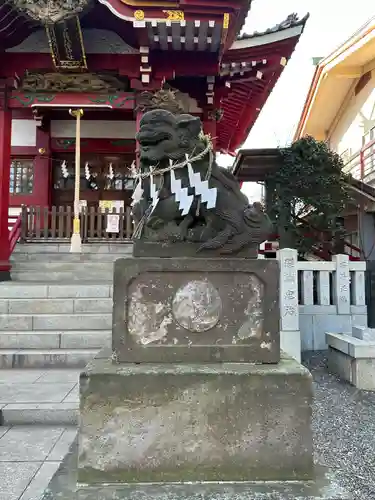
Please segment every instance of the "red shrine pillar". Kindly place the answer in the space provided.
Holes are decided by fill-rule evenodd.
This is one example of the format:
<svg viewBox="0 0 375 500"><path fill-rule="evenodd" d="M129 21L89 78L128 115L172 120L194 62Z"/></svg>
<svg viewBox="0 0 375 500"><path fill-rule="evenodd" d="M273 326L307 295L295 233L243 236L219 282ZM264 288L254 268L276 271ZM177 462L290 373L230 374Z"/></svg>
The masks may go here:
<svg viewBox="0 0 375 500"><path fill-rule="evenodd" d="M3 95L0 112L0 281L5 281L10 280L10 270L11 266L9 260L10 255L8 222L9 202L10 169L11 159L11 133L12 115L11 110L7 109L6 94Z"/></svg>

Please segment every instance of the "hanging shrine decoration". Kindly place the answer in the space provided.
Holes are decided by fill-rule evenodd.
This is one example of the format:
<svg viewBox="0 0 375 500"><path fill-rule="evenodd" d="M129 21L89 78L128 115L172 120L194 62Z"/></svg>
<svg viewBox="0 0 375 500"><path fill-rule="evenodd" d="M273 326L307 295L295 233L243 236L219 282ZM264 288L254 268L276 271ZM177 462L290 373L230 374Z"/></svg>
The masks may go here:
<svg viewBox="0 0 375 500"><path fill-rule="evenodd" d="M209 188L209 181L211 174L213 161L212 144L209 136L205 136L206 147L202 152L195 156L186 155L184 161L175 163L170 159L169 166L161 169L156 167L150 166L149 170L145 172L138 172L133 165L132 171L132 175L135 179L136 186L133 193L131 206L133 206L140 202L144 194L143 183L148 178L151 201L146 219L143 220L141 226L137 227L135 233L139 234L142 230L144 224L154 211L159 201L159 194L164 184L164 174L170 173L170 187L182 216L187 216L193 204L194 198L198 198L197 215L199 214L200 206L204 202L208 210L216 207L217 197L217 187ZM193 164L205 157L208 153L210 157L209 167L203 180L200 173L194 171ZM180 176L188 179L188 186L182 188L182 180L176 178L175 171L178 169L186 169L186 175Z"/></svg>
<svg viewBox="0 0 375 500"><path fill-rule="evenodd" d="M67 166L67 162L64 160L61 165L61 168L62 176L64 179L68 179L70 175Z"/></svg>
<svg viewBox="0 0 375 500"><path fill-rule="evenodd" d="M90 167L88 162L86 162L85 167L85 180L86 178L88 188L92 189L93 190L98 190L98 186L95 177L96 179L96 174L92 174ZM62 178L66 181L70 178L74 178L74 175L70 173L67 162L65 159L61 164L61 172Z"/></svg>
<svg viewBox="0 0 375 500"><path fill-rule="evenodd" d="M85 177L87 181L88 187L93 190L98 190L98 186L95 180L95 178L96 176L91 173L90 167L88 162L86 162L85 165Z"/></svg>

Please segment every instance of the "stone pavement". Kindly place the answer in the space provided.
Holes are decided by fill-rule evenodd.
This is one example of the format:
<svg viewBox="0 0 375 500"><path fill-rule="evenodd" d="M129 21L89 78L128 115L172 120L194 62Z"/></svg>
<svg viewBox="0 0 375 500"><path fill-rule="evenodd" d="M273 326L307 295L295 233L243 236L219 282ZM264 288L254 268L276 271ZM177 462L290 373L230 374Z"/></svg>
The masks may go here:
<svg viewBox="0 0 375 500"><path fill-rule="evenodd" d="M31 370L14 370L0 370L0 409L2 425L25 425L32 424L75 425L78 421L79 396L78 391L78 379L80 370L73 369L57 370L53 369Z"/></svg>
<svg viewBox="0 0 375 500"><path fill-rule="evenodd" d="M0 500L39 500L43 494L49 482L67 453L71 444L76 436L77 430L74 426L68 427L44 426L28 426L0 427Z"/></svg>
<svg viewBox="0 0 375 500"><path fill-rule="evenodd" d="M39 500L56 470L65 456L77 432L75 425L78 420L78 382L79 370L14 370L0 370L0 409L1 415L0 438L0 500Z"/></svg>

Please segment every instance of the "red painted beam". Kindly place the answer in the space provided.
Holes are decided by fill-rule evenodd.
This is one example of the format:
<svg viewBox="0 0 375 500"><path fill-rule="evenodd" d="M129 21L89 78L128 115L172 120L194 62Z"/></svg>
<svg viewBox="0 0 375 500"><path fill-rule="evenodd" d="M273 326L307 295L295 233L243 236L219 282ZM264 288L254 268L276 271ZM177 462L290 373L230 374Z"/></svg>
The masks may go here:
<svg viewBox="0 0 375 500"><path fill-rule="evenodd" d="M134 93L127 93L123 92L107 94L73 93L33 93L13 91L8 98L8 104L10 108L50 108L63 107L67 108L72 107L81 107L101 109L105 108L115 110L130 110L134 109L135 101L135 97Z"/></svg>
<svg viewBox="0 0 375 500"><path fill-rule="evenodd" d="M2 53L0 56L0 74L4 77L12 77L16 74L22 77L26 70L31 71L37 71L42 69L48 71L55 72L51 54L17 53L19 54L9 53ZM140 73L140 58L139 54L87 54L87 63L89 71L98 72L108 70L118 71L124 74L130 78L138 77Z"/></svg>
<svg viewBox="0 0 375 500"><path fill-rule="evenodd" d="M10 170L11 158L11 111L3 108L0 112L0 281L10 280L10 249L8 223L9 199Z"/></svg>

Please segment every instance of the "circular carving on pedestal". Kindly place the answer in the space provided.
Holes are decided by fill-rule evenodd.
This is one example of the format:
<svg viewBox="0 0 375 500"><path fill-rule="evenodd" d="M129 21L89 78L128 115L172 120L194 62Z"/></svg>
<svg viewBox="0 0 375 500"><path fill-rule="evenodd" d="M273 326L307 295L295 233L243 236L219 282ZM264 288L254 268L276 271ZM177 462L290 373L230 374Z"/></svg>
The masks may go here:
<svg viewBox="0 0 375 500"><path fill-rule="evenodd" d="M182 327L192 332L203 332L212 329L218 322L220 318L222 310L222 302L219 294L217 290L209 281L199 280L192 280L178 289L172 303L172 312L177 323Z"/></svg>

